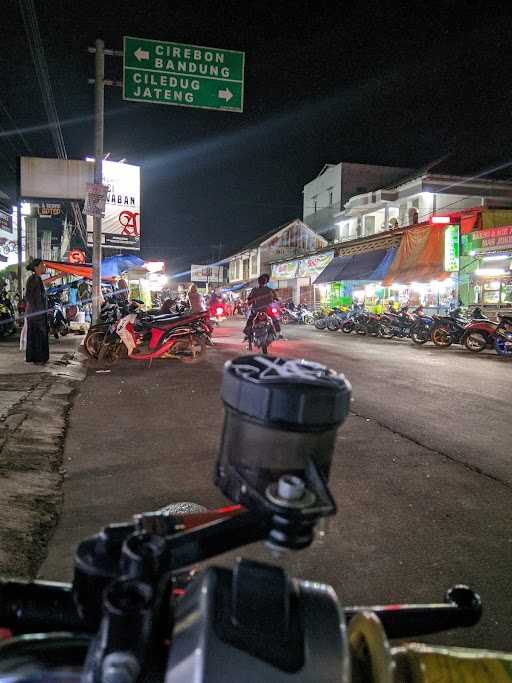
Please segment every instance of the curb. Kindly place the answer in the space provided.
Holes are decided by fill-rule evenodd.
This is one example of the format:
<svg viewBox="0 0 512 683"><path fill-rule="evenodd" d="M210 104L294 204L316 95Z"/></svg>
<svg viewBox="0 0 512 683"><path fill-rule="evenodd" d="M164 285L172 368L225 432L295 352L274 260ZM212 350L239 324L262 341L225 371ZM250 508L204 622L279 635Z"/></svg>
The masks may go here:
<svg viewBox="0 0 512 683"><path fill-rule="evenodd" d="M0 532L0 575L19 576L34 578L45 555L48 541L60 514L63 499L62 486L65 473L62 467L64 441L67 429L67 418L80 382L85 378L86 372L81 363L75 360L75 354L66 354L67 358L57 361L48 370L37 375L0 375L0 388L15 392L13 405L0 422L0 517L2 521ZM20 396L19 389L25 385L26 391Z"/></svg>

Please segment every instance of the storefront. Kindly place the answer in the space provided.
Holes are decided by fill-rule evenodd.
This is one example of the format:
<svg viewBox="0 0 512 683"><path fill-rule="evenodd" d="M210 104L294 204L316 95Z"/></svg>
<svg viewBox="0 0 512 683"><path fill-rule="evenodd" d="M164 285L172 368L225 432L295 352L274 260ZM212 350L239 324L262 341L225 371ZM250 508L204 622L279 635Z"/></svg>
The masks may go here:
<svg viewBox="0 0 512 683"><path fill-rule="evenodd" d="M272 264L271 275L271 284L277 291L279 297L282 301L291 300L296 304L302 303L312 307L316 305L314 282L318 276L334 258L334 251L329 251L297 259Z"/></svg>
<svg viewBox="0 0 512 683"><path fill-rule="evenodd" d="M490 227L472 232L462 237L463 251L471 259L468 264L469 272L467 276L470 303L499 310L512 308L512 224L495 227Z"/></svg>
<svg viewBox="0 0 512 683"><path fill-rule="evenodd" d="M379 312L387 292L382 285L382 280L387 273L396 256L396 247L387 249L378 249L349 256L341 256L334 258L316 279L314 285L318 294L317 299L320 304L330 307L350 306L353 302L364 303L368 309Z"/></svg>

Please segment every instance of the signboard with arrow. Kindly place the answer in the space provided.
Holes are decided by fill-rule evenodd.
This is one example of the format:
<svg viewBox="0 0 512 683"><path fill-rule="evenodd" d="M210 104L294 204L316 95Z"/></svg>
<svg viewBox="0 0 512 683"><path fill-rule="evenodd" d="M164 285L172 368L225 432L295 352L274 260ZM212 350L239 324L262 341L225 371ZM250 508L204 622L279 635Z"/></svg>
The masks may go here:
<svg viewBox="0 0 512 683"><path fill-rule="evenodd" d="M244 66L244 53L230 50L225 50L124 36L123 99L134 101L240 112L243 112Z"/></svg>

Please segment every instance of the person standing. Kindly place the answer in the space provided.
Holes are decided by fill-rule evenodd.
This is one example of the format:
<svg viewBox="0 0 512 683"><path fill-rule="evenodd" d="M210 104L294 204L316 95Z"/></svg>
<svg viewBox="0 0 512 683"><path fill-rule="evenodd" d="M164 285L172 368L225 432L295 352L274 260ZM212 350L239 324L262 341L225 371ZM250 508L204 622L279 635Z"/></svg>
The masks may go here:
<svg viewBox="0 0 512 683"><path fill-rule="evenodd" d="M49 359L49 343L48 336L49 330L47 310L48 306L45 288L41 277L46 271L46 264L41 259L35 258L25 267L32 272L26 283L26 311L25 311L27 326L26 361L42 365L46 364Z"/></svg>
<svg viewBox="0 0 512 683"><path fill-rule="evenodd" d="M192 284L189 288L188 293L188 297L191 309L193 314L197 314L203 312L203 308L201 299L201 295L199 293L195 284Z"/></svg>

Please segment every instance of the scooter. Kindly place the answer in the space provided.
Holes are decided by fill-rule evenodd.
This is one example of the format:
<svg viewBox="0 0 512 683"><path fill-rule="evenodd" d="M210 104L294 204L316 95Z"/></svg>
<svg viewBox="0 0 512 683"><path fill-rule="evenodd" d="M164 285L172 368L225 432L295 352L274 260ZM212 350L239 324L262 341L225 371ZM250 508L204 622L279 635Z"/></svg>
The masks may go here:
<svg viewBox="0 0 512 683"><path fill-rule="evenodd" d="M70 330L70 324L65 314L65 310L58 295L52 295L48 297L49 309L49 323L50 331L57 340L61 336L66 336Z"/></svg>
<svg viewBox="0 0 512 683"><path fill-rule="evenodd" d="M132 312L122 318L111 326L105 337L98 355L98 363L114 362L126 353L130 360L152 360L156 358L176 358L185 363L193 363L201 359L205 355L209 327L205 324L206 312L199 314L187 316L148 316L144 317Z"/></svg>
<svg viewBox="0 0 512 683"><path fill-rule="evenodd" d="M431 340L432 330L434 319L432 316L424 315L424 306L420 306L413 311L415 318L410 330L410 336L413 342L418 345L422 345Z"/></svg>
<svg viewBox="0 0 512 683"><path fill-rule="evenodd" d="M483 315L480 309L475 309L472 315L472 319L465 328L462 336L461 341L468 350L474 353L481 352L488 347L493 347L499 323L491 320L487 317Z"/></svg>
<svg viewBox="0 0 512 683"><path fill-rule="evenodd" d="M499 316L499 323L495 333L494 347L498 355L510 357L512 356L512 316Z"/></svg>
<svg viewBox="0 0 512 683"><path fill-rule="evenodd" d="M248 344L249 350L253 350L253 346L260 349L263 355L267 355L270 346L277 338L277 336L272 317L272 315L264 311L260 311L255 316L252 322L252 326L248 336Z"/></svg>
<svg viewBox="0 0 512 683"><path fill-rule="evenodd" d="M6 296L0 300L0 338L10 336L16 332L16 322L15 311L9 298Z"/></svg>
<svg viewBox="0 0 512 683"><path fill-rule="evenodd" d="M411 332L411 328L414 322L414 318L408 311L408 306L402 306L397 314L390 306L387 312L383 313L380 320L379 331L379 336L386 339L392 339L393 337L404 338L410 337Z"/></svg>

